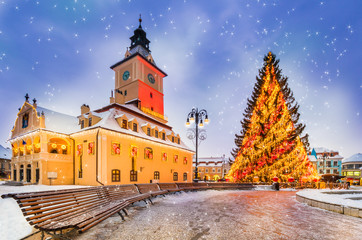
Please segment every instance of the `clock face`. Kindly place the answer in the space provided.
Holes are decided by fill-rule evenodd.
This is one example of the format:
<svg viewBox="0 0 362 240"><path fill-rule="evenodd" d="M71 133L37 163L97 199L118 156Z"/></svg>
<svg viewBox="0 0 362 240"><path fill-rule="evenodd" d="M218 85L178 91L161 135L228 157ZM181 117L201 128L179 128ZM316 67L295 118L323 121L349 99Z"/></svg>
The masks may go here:
<svg viewBox="0 0 362 240"><path fill-rule="evenodd" d="M148 74L148 79L150 83L154 84L155 82L154 76L152 74Z"/></svg>
<svg viewBox="0 0 362 240"><path fill-rule="evenodd" d="M125 71L123 74L123 80L125 81L129 79L130 75L129 71Z"/></svg>

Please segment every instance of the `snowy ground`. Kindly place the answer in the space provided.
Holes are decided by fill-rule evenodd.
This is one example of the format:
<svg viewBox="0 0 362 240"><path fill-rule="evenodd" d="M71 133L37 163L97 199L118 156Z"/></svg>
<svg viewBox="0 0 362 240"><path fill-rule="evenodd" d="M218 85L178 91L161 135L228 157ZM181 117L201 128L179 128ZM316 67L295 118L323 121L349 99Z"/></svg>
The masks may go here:
<svg viewBox="0 0 362 240"><path fill-rule="evenodd" d="M164 199L158 198L154 200L154 205L148 206L143 203L137 204L134 208L130 208L130 216L123 222L117 214L75 238L77 240L100 239L197 239L345 239L358 239L361 233L362 225L362 219L310 207L295 200L295 191L223 191L207 190L209 191L184 193L166 196Z"/></svg>
<svg viewBox="0 0 362 240"><path fill-rule="evenodd" d="M4 239L8 240L15 239L19 239L31 233L33 229L33 227L29 225L22 213L18 205L14 199L10 198L4 199L0 198L0 239ZM28 192L41 191L61 189L70 188L76 188L83 187L85 186L73 185L55 186L39 185L17 186L5 186L0 180L0 195L9 193Z"/></svg>
<svg viewBox="0 0 362 240"><path fill-rule="evenodd" d="M362 189L360 188L353 188L349 190L331 190L327 189L323 190L312 189L308 189L301 191L300 190L297 194L301 196L319 201L328 203L341 205L345 206L358 208L362 209Z"/></svg>
<svg viewBox="0 0 362 240"><path fill-rule="evenodd" d="M357 239L362 228L362 219L310 207L297 201L295 197L296 191L278 191L260 190L258 191L218 191L212 190L196 192L180 193L154 199L154 205L147 205L139 202L129 209L129 215L124 222L116 214L82 234L73 238L77 240L102 239L198 239L342 239ZM19 239L31 233L33 229L26 221L14 199L0 199L0 225L1 239ZM0 185L0 194L15 192L36 191L54 189L59 189L84 186L28 186L14 187ZM316 191L304 190L297 193L309 194L319 196ZM328 198L334 196L323 194ZM35 239L39 239L39 235Z"/></svg>

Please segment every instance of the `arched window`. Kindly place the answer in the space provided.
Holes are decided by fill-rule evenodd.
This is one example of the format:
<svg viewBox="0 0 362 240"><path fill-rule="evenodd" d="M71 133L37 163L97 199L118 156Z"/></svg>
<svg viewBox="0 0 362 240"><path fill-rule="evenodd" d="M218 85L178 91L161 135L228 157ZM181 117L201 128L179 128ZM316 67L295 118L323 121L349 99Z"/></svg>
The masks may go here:
<svg viewBox="0 0 362 240"><path fill-rule="evenodd" d="M178 181L178 174L179 173L175 172L173 174L173 181Z"/></svg>
<svg viewBox="0 0 362 240"><path fill-rule="evenodd" d="M159 171L155 171L154 174L154 180L159 180L160 178L160 172Z"/></svg>
<svg viewBox="0 0 362 240"><path fill-rule="evenodd" d="M187 173L184 173L183 176L183 180L186 181L187 181Z"/></svg>
<svg viewBox="0 0 362 240"><path fill-rule="evenodd" d="M118 169L113 169L112 172L112 182L120 182L120 170Z"/></svg>

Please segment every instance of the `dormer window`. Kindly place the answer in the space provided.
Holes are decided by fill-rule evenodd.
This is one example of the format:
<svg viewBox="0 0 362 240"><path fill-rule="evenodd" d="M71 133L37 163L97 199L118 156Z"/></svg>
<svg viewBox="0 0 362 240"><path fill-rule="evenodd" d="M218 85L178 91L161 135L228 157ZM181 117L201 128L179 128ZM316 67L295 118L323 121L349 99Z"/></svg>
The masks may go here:
<svg viewBox="0 0 362 240"><path fill-rule="evenodd" d="M122 126L120 126L124 129L127 129L127 120L123 119L122 122Z"/></svg>
<svg viewBox="0 0 362 240"><path fill-rule="evenodd" d="M172 142L174 142L174 136L172 136Z"/></svg>
<svg viewBox="0 0 362 240"><path fill-rule="evenodd" d="M147 135L150 136L151 136L151 129L149 128L147 128Z"/></svg>
<svg viewBox="0 0 362 240"><path fill-rule="evenodd" d="M84 127L84 120L81 120L81 129L85 128Z"/></svg>
<svg viewBox="0 0 362 240"><path fill-rule="evenodd" d="M92 126L92 118L89 118L89 122L88 126Z"/></svg>
<svg viewBox="0 0 362 240"><path fill-rule="evenodd" d="M155 130L155 137L158 138L158 132L159 131Z"/></svg>
<svg viewBox="0 0 362 240"><path fill-rule="evenodd" d="M137 129L137 123L133 123L133 128L131 129L135 132L139 131Z"/></svg>
<svg viewBox="0 0 362 240"><path fill-rule="evenodd" d="M177 139L178 144L180 144L180 138Z"/></svg>
<svg viewBox="0 0 362 240"><path fill-rule="evenodd" d="M166 140L165 137L166 136L165 133L162 133L162 140Z"/></svg>
<svg viewBox="0 0 362 240"><path fill-rule="evenodd" d="M153 95L151 91L150 96L150 98L153 98Z"/></svg>
<svg viewBox="0 0 362 240"><path fill-rule="evenodd" d="M29 114L27 113L23 115L22 122L22 128L27 128L28 126L29 118Z"/></svg>

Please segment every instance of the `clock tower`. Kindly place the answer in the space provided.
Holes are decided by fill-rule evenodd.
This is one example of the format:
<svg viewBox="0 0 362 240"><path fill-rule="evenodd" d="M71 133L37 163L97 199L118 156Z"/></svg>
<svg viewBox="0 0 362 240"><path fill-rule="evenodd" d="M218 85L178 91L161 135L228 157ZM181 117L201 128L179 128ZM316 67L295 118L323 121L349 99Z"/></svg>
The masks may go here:
<svg viewBox="0 0 362 240"><path fill-rule="evenodd" d="M139 27L134 31L134 35L130 37L131 43L129 49L127 48L124 59L110 67L115 73L115 97L111 96L111 101L121 104L135 104L145 113L164 119L163 86L163 78L167 76L156 64L151 54L149 47L150 41L146 38L146 33L142 28L141 24L142 20L140 16L139 23Z"/></svg>

